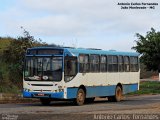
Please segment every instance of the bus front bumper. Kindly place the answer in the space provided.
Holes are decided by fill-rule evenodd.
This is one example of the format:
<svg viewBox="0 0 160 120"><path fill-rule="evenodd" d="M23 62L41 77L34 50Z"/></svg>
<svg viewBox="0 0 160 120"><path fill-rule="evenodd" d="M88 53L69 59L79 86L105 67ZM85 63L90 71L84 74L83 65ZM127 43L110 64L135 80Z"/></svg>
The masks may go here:
<svg viewBox="0 0 160 120"><path fill-rule="evenodd" d="M58 92L54 93L48 92L33 92L23 91L23 97L26 98L60 98L60 99L64 98L64 92Z"/></svg>

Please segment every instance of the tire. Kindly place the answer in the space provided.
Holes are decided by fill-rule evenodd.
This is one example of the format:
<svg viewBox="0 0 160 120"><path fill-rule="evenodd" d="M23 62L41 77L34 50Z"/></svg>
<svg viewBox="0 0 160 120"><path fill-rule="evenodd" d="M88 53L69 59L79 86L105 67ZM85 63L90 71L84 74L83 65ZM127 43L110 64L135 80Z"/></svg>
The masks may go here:
<svg viewBox="0 0 160 120"><path fill-rule="evenodd" d="M122 88L119 86L117 86L115 92L115 102L118 102L122 100Z"/></svg>
<svg viewBox="0 0 160 120"><path fill-rule="evenodd" d="M93 103L95 99L95 97L91 98L87 98L85 99L85 103Z"/></svg>
<svg viewBox="0 0 160 120"><path fill-rule="evenodd" d="M46 98L40 98L40 100L41 104L47 106L45 105L50 105L51 100Z"/></svg>
<svg viewBox="0 0 160 120"><path fill-rule="evenodd" d="M119 86L117 86L115 90L115 96L110 96L108 97L108 101L113 102L118 102L122 100L122 88Z"/></svg>
<svg viewBox="0 0 160 120"><path fill-rule="evenodd" d="M86 95L83 89L80 88L77 93L77 98L76 96L75 103L76 105L80 106L84 104Z"/></svg>

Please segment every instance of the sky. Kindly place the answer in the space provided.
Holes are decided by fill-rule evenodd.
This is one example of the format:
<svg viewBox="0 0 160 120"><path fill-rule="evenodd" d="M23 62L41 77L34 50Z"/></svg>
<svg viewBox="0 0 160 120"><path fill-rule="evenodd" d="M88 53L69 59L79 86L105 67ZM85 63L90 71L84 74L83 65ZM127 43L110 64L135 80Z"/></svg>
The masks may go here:
<svg viewBox="0 0 160 120"><path fill-rule="evenodd" d="M42 39L42 41L50 44L54 43L55 44L67 46L71 47L84 48L97 48L107 50L130 51L134 51L130 49L136 44L135 40L137 40L135 34L139 33L143 35L153 27L158 31L160 31L160 0L0 0L0 36L3 37L10 36L15 38L23 35L23 31L20 26L22 26L33 36L37 39ZM123 2L134 3L138 2L139 3L159 3L154 9L121 9L121 5L116 5Z"/></svg>

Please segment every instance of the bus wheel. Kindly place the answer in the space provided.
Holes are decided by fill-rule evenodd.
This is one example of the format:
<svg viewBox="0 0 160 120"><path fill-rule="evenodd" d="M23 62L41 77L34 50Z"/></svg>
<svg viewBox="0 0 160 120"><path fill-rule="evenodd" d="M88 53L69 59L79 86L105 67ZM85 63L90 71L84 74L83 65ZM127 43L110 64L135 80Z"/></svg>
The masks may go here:
<svg viewBox="0 0 160 120"><path fill-rule="evenodd" d="M51 100L46 98L40 98L40 101L42 105L50 105Z"/></svg>
<svg viewBox="0 0 160 120"><path fill-rule="evenodd" d="M85 100L85 94L84 90L80 88L77 93L77 96L75 101L76 105L80 106L84 104Z"/></svg>
<svg viewBox="0 0 160 120"><path fill-rule="evenodd" d="M120 86L118 86L116 87L115 96L115 101L117 102L121 101L122 97L122 90Z"/></svg>
<svg viewBox="0 0 160 120"><path fill-rule="evenodd" d="M115 92L115 96L108 96L108 101L113 102L117 102L121 101L122 97L122 90L120 86L117 86Z"/></svg>

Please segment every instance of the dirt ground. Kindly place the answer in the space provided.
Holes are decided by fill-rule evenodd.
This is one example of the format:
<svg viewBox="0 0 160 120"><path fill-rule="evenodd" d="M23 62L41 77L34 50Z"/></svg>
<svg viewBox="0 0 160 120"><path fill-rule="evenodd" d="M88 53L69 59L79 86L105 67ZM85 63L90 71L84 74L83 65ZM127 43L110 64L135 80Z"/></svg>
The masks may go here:
<svg viewBox="0 0 160 120"><path fill-rule="evenodd" d="M30 103L14 103L0 104L0 118L7 118L11 117L19 120L23 119L26 120L30 119L39 120L57 120L55 119L66 120L68 119L73 120L79 120L86 119L90 120L91 119L100 120L105 119L109 120L113 119L122 120L128 119L128 120L132 119L145 120L150 119L157 120L155 119L160 120L160 95L143 95L139 96L126 96L123 101L119 102L108 102L107 99L96 99L93 103L82 105L84 106L77 106L73 105L73 103L69 101L53 101L50 106L42 106L37 100L33 103L29 102Z"/></svg>

